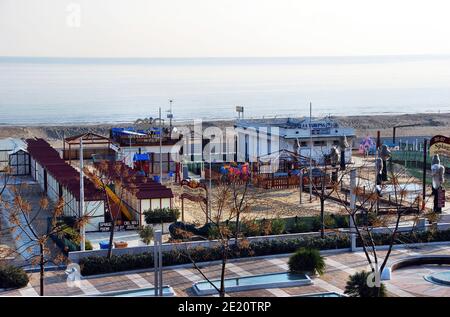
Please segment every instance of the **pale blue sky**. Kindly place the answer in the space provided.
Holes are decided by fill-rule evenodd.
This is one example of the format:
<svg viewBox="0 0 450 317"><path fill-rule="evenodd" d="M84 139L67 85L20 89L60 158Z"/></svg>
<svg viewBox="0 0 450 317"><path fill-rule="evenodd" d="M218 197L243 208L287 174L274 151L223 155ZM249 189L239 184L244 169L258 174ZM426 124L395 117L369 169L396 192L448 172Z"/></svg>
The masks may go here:
<svg viewBox="0 0 450 317"><path fill-rule="evenodd" d="M446 0L383 0L373 1L351 0L307 0L79 0L0 0L0 56L52 56L75 57L199 57L232 56L283 56L413 54L450 54L450 21L448 17L450 6ZM67 8L70 3L79 4L81 9L80 27L70 27L67 22L69 13Z"/></svg>

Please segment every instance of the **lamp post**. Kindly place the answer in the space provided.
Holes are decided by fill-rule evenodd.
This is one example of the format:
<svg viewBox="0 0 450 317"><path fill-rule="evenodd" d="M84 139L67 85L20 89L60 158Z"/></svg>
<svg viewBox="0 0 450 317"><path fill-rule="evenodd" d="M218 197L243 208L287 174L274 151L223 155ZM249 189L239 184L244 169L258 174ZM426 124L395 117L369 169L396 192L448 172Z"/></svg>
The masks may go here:
<svg viewBox="0 0 450 317"><path fill-rule="evenodd" d="M83 143L83 139L81 136L80 141L80 148L79 152L80 160L80 210L80 217L83 218L84 217L85 204L84 199L84 171L83 173L84 165L84 160ZM80 243L80 247L81 251L85 251L85 226L84 221L82 218L81 224L80 231L80 237L81 235Z"/></svg>
<svg viewBox="0 0 450 317"><path fill-rule="evenodd" d="M162 185L162 129L161 120L162 122L161 113L161 107L159 107L159 158L160 176L160 182Z"/></svg>
<svg viewBox="0 0 450 317"><path fill-rule="evenodd" d="M163 286L162 263L162 232L161 230L157 230L155 231L154 240L154 247L153 251L154 257L154 295L157 296L163 296Z"/></svg>
<svg viewBox="0 0 450 317"><path fill-rule="evenodd" d="M309 188L310 200L309 198L310 204L312 201L312 190L313 192L312 183L312 149L313 145L312 132L312 104L310 101L310 116L309 123L310 141L310 151L309 178Z"/></svg>

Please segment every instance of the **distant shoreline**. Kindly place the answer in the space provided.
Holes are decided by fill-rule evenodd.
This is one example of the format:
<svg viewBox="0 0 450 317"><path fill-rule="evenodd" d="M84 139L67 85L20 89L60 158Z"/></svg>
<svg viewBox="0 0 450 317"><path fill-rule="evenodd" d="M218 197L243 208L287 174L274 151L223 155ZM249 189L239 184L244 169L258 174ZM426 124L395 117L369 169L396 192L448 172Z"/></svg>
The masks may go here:
<svg viewBox="0 0 450 317"><path fill-rule="evenodd" d="M10 123L0 122L0 129L3 127L7 128L14 127L47 128L45 127L75 127L84 126L89 127L106 125L111 126L130 125L134 124L134 121L129 121L125 120L123 121L89 121L67 122L45 123L24 123L26 122ZM332 118L343 119L344 121L352 118L356 119L358 118L362 120L374 117L382 119L386 117L390 118L395 117L412 117L429 118L442 115L445 117L450 115L450 112L443 112L438 111L434 112L414 113L387 112L367 113L359 115L350 115L346 116L340 115L331 115ZM173 124L176 125L190 124L195 120L201 120L205 123L217 123L233 121L237 119L237 117L233 118L196 118L173 120ZM245 117L245 119L254 120L264 120L290 118L306 118L306 116L292 116L282 115L278 116L269 115L265 116L261 116ZM136 118L136 120L143 119L145 118ZM314 117L324 117L322 116L313 116Z"/></svg>
<svg viewBox="0 0 450 317"><path fill-rule="evenodd" d="M380 131L382 137L392 137L392 127L399 125L406 125L415 124L418 126L401 128L397 129L397 136L401 138L401 136L431 136L439 134L450 135L450 112L448 113L428 113L406 114L399 115L395 114L366 115L350 116L330 116L345 126L354 127L357 137L363 137L366 135L375 135L377 131ZM65 135L65 137L88 132L92 132L107 136L111 127L126 126L131 126L134 122L119 122L117 123L101 123L75 124L71 125L65 124L43 125L0 125L0 138L12 137L15 138L26 138L37 137L44 138L50 141L60 142ZM214 125L222 128L233 125L235 119L230 119L226 120L203 120L204 127ZM174 126L191 125L193 121L185 120L174 122ZM262 119L262 117L256 120L271 120L271 118ZM285 118L283 115L277 118Z"/></svg>

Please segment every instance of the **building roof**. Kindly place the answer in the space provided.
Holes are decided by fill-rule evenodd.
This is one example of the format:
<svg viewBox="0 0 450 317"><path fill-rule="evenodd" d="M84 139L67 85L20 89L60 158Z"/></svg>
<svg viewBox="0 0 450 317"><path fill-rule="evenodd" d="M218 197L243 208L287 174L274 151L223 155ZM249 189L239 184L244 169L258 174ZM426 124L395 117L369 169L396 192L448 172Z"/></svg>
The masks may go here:
<svg viewBox="0 0 450 317"><path fill-rule="evenodd" d="M113 180L119 180L123 183L123 187L132 193L139 199L171 198L174 197L171 189L155 181L148 177L138 174L138 171L134 170L118 160L117 162L106 161L95 162L94 165L98 171L104 175L106 175Z"/></svg>
<svg viewBox="0 0 450 317"><path fill-rule="evenodd" d="M58 152L46 141L43 139L27 139L26 141L28 145L28 152L32 158L42 166L58 183L64 187L74 196L76 200L80 200L80 174L76 169L69 165L60 157ZM102 192L86 177L84 179L84 196L86 201L93 201L104 200Z"/></svg>

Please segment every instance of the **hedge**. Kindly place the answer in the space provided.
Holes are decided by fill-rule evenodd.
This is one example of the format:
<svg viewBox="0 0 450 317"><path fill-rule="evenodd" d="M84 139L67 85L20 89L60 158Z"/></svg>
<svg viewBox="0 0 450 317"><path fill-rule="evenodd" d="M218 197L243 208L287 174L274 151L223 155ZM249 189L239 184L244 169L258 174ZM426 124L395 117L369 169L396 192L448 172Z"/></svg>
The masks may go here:
<svg viewBox="0 0 450 317"><path fill-rule="evenodd" d="M400 232L395 236L394 244L419 243L450 241L450 230L444 230L440 231L436 230L429 230L427 231L417 231ZM381 233L373 235L373 239L376 245L389 245L392 237L392 233ZM357 238L357 246L362 246L361 240Z"/></svg>
<svg viewBox="0 0 450 317"><path fill-rule="evenodd" d="M247 248L240 248L234 245L231 246L228 254L228 258L234 258L260 256L276 254L291 253L302 247L309 248L315 248L320 250L346 248L350 248L350 242L347 236L341 235L334 235L332 236L327 236L323 239L316 237L308 237L286 240L270 240L251 242ZM108 273L147 268L153 268L153 257L151 253L144 253L135 255L114 255L109 259L105 257L91 256L80 260L81 273L86 276L91 275ZM220 246L209 248L205 248L201 247L193 248L188 251L184 250L174 250L163 253L163 265L167 266L191 263L186 253L187 251L195 262L203 262L219 260L222 258L221 250Z"/></svg>
<svg viewBox="0 0 450 317"><path fill-rule="evenodd" d="M15 267L11 265L0 265L0 288L19 288L24 287L29 283L29 278L26 272L21 268Z"/></svg>
<svg viewBox="0 0 450 317"><path fill-rule="evenodd" d="M180 213L178 209L170 208L164 208L162 209L157 209L144 211L145 220L147 224L151 224L168 223L177 221L177 220L180 215Z"/></svg>
<svg viewBox="0 0 450 317"><path fill-rule="evenodd" d="M292 253L301 248L312 248L320 250L339 249L350 248L350 243L348 235L329 235L324 238L316 237L304 237L295 239L283 240L268 240L251 242L247 248L239 248L232 244L227 258L237 258ZM114 255L109 259L105 257L91 256L80 260L81 273L86 276L91 275L123 271L149 268L153 268L153 257L151 253L144 253L135 255ZM396 244L401 243L418 243L427 242L450 241L450 230L443 231L432 231L408 233L399 233L397 237ZM206 248L201 247L189 249L189 254L195 262L203 262L221 260L221 250L219 245L218 247ZM190 263L185 250L174 250L167 252L163 252L163 265L167 266ZM379 245L387 244L390 238L390 234L373 234L374 240Z"/></svg>
<svg viewBox="0 0 450 317"><path fill-rule="evenodd" d="M321 220L320 216L308 216L304 217L297 217L253 220L245 221L241 221L240 230L240 234L245 237L260 236L274 235L294 233L303 233L316 232L321 229ZM172 238L178 240L184 239L182 234L177 233L175 228L182 229L196 235L200 235L212 239L218 239L218 229L216 226L209 224L201 228L197 228L191 224L186 224L181 222L177 222L172 225L172 230L169 228ZM349 228L349 216L345 215L325 214L325 228L329 229L344 228ZM221 225L228 226L231 233L236 233L236 221L227 221Z"/></svg>

